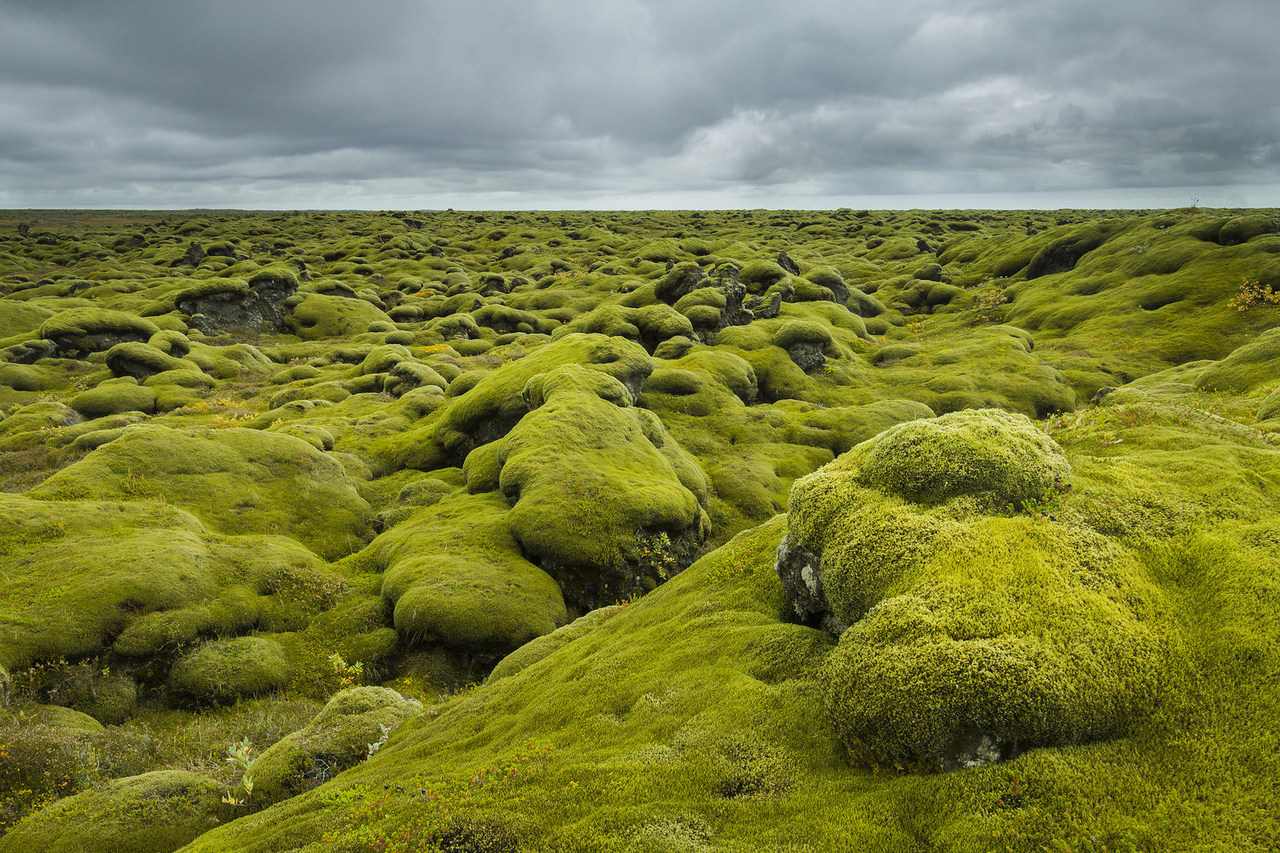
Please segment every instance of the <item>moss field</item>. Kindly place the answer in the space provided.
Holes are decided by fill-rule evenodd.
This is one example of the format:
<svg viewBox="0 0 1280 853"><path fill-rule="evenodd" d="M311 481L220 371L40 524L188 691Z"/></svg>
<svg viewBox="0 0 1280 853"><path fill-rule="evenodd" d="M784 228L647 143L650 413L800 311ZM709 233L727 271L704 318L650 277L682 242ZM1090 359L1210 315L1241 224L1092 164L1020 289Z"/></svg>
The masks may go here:
<svg viewBox="0 0 1280 853"><path fill-rule="evenodd" d="M0 211L0 852L601 851L1273 851L1280 841L1280 210L1167 211L289 212Z"/></svg>

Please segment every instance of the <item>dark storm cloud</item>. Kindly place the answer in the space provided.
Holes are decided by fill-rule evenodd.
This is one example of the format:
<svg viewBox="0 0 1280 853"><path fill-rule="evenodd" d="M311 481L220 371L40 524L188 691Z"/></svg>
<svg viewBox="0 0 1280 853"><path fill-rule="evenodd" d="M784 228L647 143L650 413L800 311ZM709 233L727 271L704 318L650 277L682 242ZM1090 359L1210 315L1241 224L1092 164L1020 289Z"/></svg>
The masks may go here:
<svg viewBox="0 0 1280 853"><path fill-rule="evenodd" d="M0 9L0 205L418 206L564 203L586 206L629 206L629 199L754 203L773 194L818 199L860 194L951 193L1269 184L1280 182L1280 111L1273 90L1280 68L1272 44L1280 30L1269 0L1228 0L1211 5L1181 0L878 0L776 3L658 0L411 2L157 2L153 0L7 2Z"/></svg>

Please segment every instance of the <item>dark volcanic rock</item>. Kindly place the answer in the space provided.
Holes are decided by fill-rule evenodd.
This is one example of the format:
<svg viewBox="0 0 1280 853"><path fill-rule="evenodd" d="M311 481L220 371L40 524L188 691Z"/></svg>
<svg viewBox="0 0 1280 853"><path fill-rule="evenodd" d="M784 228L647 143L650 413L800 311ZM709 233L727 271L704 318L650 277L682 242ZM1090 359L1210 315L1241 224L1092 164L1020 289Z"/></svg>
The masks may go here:
<svg viewBox="0 0 1280 853"><path fill-rule="evenodd" d="M208 335L215 335L237 330L264 331L284 331L287 309L284 302L297 291L297 280L290 276L260 275L251 280L248 291L233 290L213 291L193 296L179 298L176 303L178 310L190 316L190 326Z"/></svg>
<svg viewBox="0 0 1280 853"><path fill-rule="evenodd" d="M787 596L792 603L796 618L799 623L824 630L837 638L848 627L833 613L824 591L822 565L819 557L801 545L792 543L789 536L784 536L778 548L775 567Z"/></svg>
<svg viewBox="0 0 1280 853"><path fill-rule="evenodd" d="M674 305L680 298L697 289L708 286L709 282L706 274L699 265L693 262L685 262L670 268L668 274L655 286L655 295L660 299L668 304Z"/></svg>

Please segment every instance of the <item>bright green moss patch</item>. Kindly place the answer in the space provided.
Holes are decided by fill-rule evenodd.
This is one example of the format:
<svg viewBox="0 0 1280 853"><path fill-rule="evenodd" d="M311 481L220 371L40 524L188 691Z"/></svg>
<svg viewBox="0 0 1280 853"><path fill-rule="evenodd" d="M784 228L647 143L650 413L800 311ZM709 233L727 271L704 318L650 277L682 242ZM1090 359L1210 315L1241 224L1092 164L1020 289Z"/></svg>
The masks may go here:
<svg viewBox="0 0 1280 853"><path fill-rule="evenodd" d="M71 407L87 418L93 419L125 412L153 413L157 406L157 392L152 388L139 385L136 378L129 376L121 379L104 381L93 388L76 395L71 402Z"/></svg>
<svg viewBox="0 0 1280 853"><path fill-rule="evenodd" d="M341 465L298 437L241 429L185 431L142 425L126 429L119 437L43 483L33 494L45 498L73 498L82 497L162 500L187 509L224 533L267 533L293 536L323 557L333 559L359 548L370 532L371 512L349 481Z"/></svg>
<svg viewBox="0 0 1280 853"><path fill-rule="evenodd" d="M164 853L178 849L213 826L234 817L233 808L221 802L222 788L213 780L194 772L157 771L110 782L102 788L64 799L28 818L0 839L0 850L71 850L110 853Z"/></svg>
<svg viewBox="0 0 1280 853"><path fill-rule="evenodd" d="M1196 386L1203 390L1245 393L1259 385L1280 382L1280 328L1273 328L1263 333L1255 340L1239 347L1222 360L1205 368L1196 378Z"/></svg>
<svg viewBox="0 0 1280 853"><path fill-rule="evenodd" d="M574 334L529 351L470 382L451 382L449 392L453 401L426 425L406 432L389 440L389 451L398 467L436 468L451 460L457 465L476 444L486 443L504 435L529 409L520 393L530 378L563 364L581 364L602 372L621 382L634 397L644 379L652 370L652 363L641 347L621 338Z"/></svg>
<svg viewBox="0 0 1280 853"><path fill-rule="evenodd" d="M513 505L506 522L521 547L556 577L574 604L588 610L634 593L636 584L655 585L678 569L674 549L670 566L637 566L640 535L663 533L689 548L704 539L706 520L696 494L682 483L680 474L704 495L706 488L702 473L693 463L678 470L658 448L673 442L657 419L647 420L627 404L630 396L621 383L577 366L565 366L531 380L524 392L533 409L501 442L497 458L502 467L498 484Z"/></svg>
<svg viewBox="0 0 1280 853"><path fill-rule="evenodd" d="M72 308L54 315L42 323L38 331L38 338L53 341L59 352L75 356L106 350L115 344L127 341L146 341L160 329L151 321L126 312L107 309L106 308Z"/></svg>
<svg viewBox="0 0 1280 853"><path fill-rule="evenodd" d="M367 331L374 322L390 322L390 318L376 306L358 298L313 293L305 295L291 311L285 321L289 329L300 337L309 340L344 337L348 337Z"/></svg>
<svg viewBox="0 0 1280 853"><path fill-rule="evenodd" d="M887 430L856 455L862 482L920 503L935 503L966 494L999 506L1040 499L1069 473L1069 466L1059 447L1026 419L993 410L973 410L950 414L934 420L917 420Z"/></svg>
<svg viewBox="0 0 1280 853"><path fill-rule="evenodd" d="M412 642L434 642L487 654L504 653L554 629L567 619L559 588L549 576L523 558L505 523L507 504L499 495L483 494L446 498L420 511L374 541L367 553L383 573L382 594L394 610L394 626Z"/></svg>
<svg viewBox="0 0 1280 853"><path fill-rule="evenodd" d="M855 759L880 765L953 767L988 761L1031 746L1078 742L1126 734L1151 713L1162 694L1169 664L1169 628L1140 568L1115 549L1063 525L1037 525L1027 520L990 519L932 535L939 541L902 576L894 579L882 600L844 633L825 670L825 694L828 711ZM832 595L841 590L832 577Z"/></svg>
<svg viewBox="0 0 1280 853"><path fill-rule="evenodd" d="M195 518L177 509L152 503L44 502L18 496L3 497L5 524L0 529L0 548L9 567L0 589L0 622L5 628L0 645L0 661L11 670L57 658L101 654L109 650L133 660L167 660L175 650L205 637L243 633L257 626L287 631L305 627L312 616L331 605L346 586L340 577L324 569L313 553L285 537L217 537L207 534ZM126 684L95 680L71 691L66 683L56 686L59 699L115 723L132 709L127 691L112 699Z"/></svg>
<svg viewBox="0 0 1280 853"><path fill-rule="evenodd" d="M243 637L205 643L174 663L167 682L169 693L178 701L192 704L227 703L244 696L260 696L283 688L290 679L290 663L284 648L275 641L260 637Z"/></svg>
<svg viewBox="0 0 1280 853"><path fill-rule="evenodd" d="M377 687L356 687L337 693L306 727L283 738L255 759L248 770L253 782L252 796L256 805L267 806L315 787L349 767L369 757L403 721L422 712L422 703L405 698L391 689Z"/></svg>

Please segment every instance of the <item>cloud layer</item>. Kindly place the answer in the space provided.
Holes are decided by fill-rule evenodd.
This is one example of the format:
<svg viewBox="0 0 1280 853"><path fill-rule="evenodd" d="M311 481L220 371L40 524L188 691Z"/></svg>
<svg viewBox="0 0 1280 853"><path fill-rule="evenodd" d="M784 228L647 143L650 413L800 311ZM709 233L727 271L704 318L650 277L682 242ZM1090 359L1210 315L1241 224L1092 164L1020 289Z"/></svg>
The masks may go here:
<svg viewBox="0 0 1280 853"><path fill-rule="evenodd" d="M1209 5L1188 0L814 0L785 4L731 0L474 0L470 3L336 0L175 3L158 0L10 0L0 10L0 206L467 207L828 206L870 198L1059 197L1093 193L1132 207L1163 194L1185 204L1196 187L1217 187L1240 203L1280 205L1280 102L1274 94L1280 56L1273 48L1280 26L1269 0L1229 0Z"/></svg>

